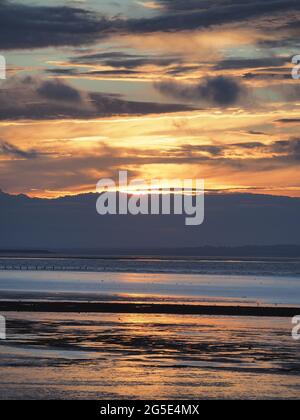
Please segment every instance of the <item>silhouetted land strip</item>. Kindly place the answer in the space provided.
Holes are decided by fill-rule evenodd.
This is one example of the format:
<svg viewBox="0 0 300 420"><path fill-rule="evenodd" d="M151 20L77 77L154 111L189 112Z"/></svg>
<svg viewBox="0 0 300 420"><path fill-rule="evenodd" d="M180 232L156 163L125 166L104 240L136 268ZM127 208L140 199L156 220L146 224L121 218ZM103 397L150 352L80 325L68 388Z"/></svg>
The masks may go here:
<svg viewBox="0 0 300 420"><path fill-rule="evenodd" d="M145 304L123 303L106 303L76 302L14 302L4 301L0 303L0 312L37 312L60 313L93 313L148 314L194 315L231 316L244 316L267 317L293 317L300 314L300 308L284 307L271 307L231 306L218 306L196 305L160 304Z"/></svg>
<svg viewBox="0 0 300 420"><path fill-rule="evenodd" d="M282 245L258 246L206 246L178 248L160 248L154 249L148 248L110 249L70 250L47 250L43 249L39 250L33 249L4 249L0 248L0 257L50 258L94 259L117 259L126 257L130 259L158 257L162 259L172 257L183 257L221 259L235 258L239 259L243 258L248 259L256 258L265 259L279 258L296 259L300 259L300 245Z"/></svg>

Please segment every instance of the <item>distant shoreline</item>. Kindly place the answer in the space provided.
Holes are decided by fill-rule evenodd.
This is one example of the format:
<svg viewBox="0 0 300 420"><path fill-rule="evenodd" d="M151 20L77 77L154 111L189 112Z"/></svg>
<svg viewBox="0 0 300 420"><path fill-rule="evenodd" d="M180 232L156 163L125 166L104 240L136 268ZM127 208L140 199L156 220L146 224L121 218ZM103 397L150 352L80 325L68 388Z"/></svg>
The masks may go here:
<svg viewBox="0 0 300 420"><path fill-rule="evenodd" d="M149 261L154 260L164 261L169 260L193 260L201 262L202 261L246 261L280 261L300 261L300 256L267 256L261 255L261 256L225 255L192 255L176 254L172 255L164 254L160 255L156 254L118 254L88 255L60 254L51 253L47 254L5 254L0 251L0 262L3 260L46 260L91 260L89 261L97 260L101 261L114 260L136 261L141 260Z"/></svg>
<svg viewBox="0 0 300 420"><path fill-rule="evenodd" d="M162 259L175 258L173 259L183 258L188 259L193 258L201 260L205 259L212 260L218 259L220 260L237 259L242 260L263 259L267 260L272 259L300 259L300 245L290 244L292 245L282 245L268 245L224 246L206 246L194 247L172 248L130 248L120 249L116 248L98 249L16 249L10 248L6 249L0 248L0 258L38 258L53 259L57 258L74 259L104 259L148 259L155 258Z"/></svg>
<svg viewBox="0 0 300 420"><path fill-rule="evenodd" d="M195 315L220 316L252 317L273 317L292 318L300 314L300 308L292 307L274 307L234 306L190 305L168 304L144 304L126 303L66 302L40 302L28 301L24 302L2 301L0 304L0 312L30 312L53 313L103 313L136 314Z"/></svg>

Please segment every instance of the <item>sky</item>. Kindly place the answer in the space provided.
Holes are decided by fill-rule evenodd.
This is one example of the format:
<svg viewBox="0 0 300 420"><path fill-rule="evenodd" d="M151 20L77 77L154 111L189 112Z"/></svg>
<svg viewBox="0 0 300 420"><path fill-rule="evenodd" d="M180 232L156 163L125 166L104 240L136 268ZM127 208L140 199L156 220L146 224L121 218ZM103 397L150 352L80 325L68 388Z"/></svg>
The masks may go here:
<svg viewBox="0 0 300 420"><path fill-rule="evenodd" d="M0 81L0 188L5 192L47 198L95 191L99 178L114 177L121 170L127 170L132 178L153 179L157 178L204 179L208 190L224 192L249 192L300 197L300 81L292 78L292 57L300 53L300 0L85 0L69 1L47 0L0 0L0 54L6 58L8 78Z"/></svg>

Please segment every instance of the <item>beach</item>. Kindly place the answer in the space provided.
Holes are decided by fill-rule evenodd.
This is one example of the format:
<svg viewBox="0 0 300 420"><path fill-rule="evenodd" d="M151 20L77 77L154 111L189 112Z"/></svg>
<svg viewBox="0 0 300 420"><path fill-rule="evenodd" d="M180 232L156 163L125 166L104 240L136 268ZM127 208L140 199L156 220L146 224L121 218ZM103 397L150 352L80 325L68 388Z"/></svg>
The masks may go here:
<svg viewBox="0 0 300 420"><path fill-rule="evenodd" d="M187 261L174 263L172 272L159 260L154 260L143 268L141 261L114 260L106 271L59 270L61 262L52 270L32 269L33 261L29 260L22 270L15 270L16 261L10 261L11 269L0 271L0 314L6 318L7 338L0 341L0 399L7 399L164 399L298 399L300 395L300 343L292 338L292 317L300 313L300 289L297 262L280 262L282 272L271 262L239 262L238 266L233 262L194 263L199 272L190 274ZM78 260L64 262L65 268L78 264ZM135 272L130 271L133 263L137 266ZM266 268L256 273L263 263ZM45 261L53 267L54 261ZM212 274L213 265L218 274ZM99 268L103 261L97 261Z"/></svg>
<svg viewBox="0 0 300 420"><path fill-rule="evenodd" d="M289 319L275 318L269 319L265 318L213 317L129 314L23 314L10 312L6 314L8 322L8 340L0 344L0 358L1 370L0 393L1 399L135 399L189 399L193 400L208 399L261 399L294 399L300 396L299 344L291 340L291 324Z"/></svg>

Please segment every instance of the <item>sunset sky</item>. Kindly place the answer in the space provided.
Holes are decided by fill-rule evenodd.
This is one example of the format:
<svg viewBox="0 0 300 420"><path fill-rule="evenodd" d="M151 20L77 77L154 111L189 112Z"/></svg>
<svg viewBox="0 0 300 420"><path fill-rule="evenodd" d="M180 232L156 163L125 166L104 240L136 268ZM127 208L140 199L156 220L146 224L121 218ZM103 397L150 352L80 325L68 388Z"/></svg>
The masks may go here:
<svg viewBox="0 0 300 420"><path fill-rule="evenodd" d="M104 177L115 177L119 170L128 170L132 178L204 178L207 190L242 191L280 195L300 196L300 81L292 78L292 57L300 53L300 1L295 0L75 0L0 0L0 52L7 60L7 79L0 82L0 188L7 193L23 193L32 196L49 197L95 191L97 181Z"/></svg>

